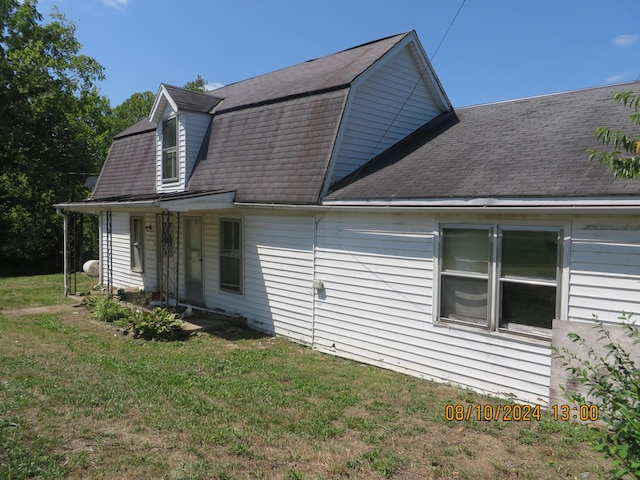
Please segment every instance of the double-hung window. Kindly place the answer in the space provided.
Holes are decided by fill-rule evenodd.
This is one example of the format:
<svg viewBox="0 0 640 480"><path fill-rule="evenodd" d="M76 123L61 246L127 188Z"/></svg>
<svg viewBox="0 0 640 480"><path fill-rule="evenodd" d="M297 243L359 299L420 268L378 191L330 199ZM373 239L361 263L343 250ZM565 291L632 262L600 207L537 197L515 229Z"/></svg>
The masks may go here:
<svg viewBox="0 0 640 480"><path fill-rule="evenodd" d="M130 265L132 271L142 273L144 272L144 233L143 216L132 216L130 219Z"/></svg>
<svg viewBox="0 0 640 480"><path fill-rule="evenodd" d="M178 171L177 140L177 121L176 116L163 121L162 126L162 179L163 183L175 182L179 180Z"/></svg>
<svg viewBox="0 0 640 480"><path fill-rule="evenodd" d="M234 219L222 219L220 223L220 288L231 292L242 293L242 224L240 220Z"/></svg>
<svg viewBox="0 0 640 480"><path fill-rule="evenodd" d="M558 317L559 311L562 232L560 228L546 227L522 227L494 225L486 226L455 226L442 226L440 233L440 287L439 317L441 322L452 322L482 327L491 330L511 331L540 336L549 336L553 319Z"/></svg>

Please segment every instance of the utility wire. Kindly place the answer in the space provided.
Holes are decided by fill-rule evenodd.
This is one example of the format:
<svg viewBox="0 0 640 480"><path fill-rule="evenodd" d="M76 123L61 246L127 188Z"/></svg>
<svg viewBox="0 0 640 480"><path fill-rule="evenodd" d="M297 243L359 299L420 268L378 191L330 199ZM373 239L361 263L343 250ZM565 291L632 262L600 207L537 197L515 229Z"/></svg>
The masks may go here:
<svg viewBox="0 0 640 480"><path fill-rule="evenodd" d="M431 58L432 63L437 54L440 48L454 24L464 5L466 1L467 0L463 0L459 8L442 38L436 49L431 57Z"/></svg>
<svg viewBox="0 0 640 480"><path fill-rule="evenodd" d="M454 24L465 4L466 0L462 0L461 4L440 41L432 57L427 59L427 63L422 70L417 80L413 86L410 93L405 98L402 104L396 112L392 120L387 125L386 129L378 139L375 145L372 147L371 152L368 156L366 161L352 173L353 176L349 183L350 184L356 181L363 170L366 164L376 156L376 151L396 121L422 80L429 68L429 66L433 64L433 60Z"/></svg>

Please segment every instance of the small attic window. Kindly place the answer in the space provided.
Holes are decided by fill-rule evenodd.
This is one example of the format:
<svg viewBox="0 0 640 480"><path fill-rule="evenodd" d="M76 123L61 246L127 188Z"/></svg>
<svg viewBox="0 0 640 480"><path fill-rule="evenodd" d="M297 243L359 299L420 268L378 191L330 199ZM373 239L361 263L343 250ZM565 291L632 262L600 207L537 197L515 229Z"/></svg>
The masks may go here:
<svg viewBox="0 0 640 480"><path fill-rule="evenodd" d="M177 136L177 121L176 117L163 120L162 127L162 182L164 183L175 182L179 180L178 175Z"/></svg>

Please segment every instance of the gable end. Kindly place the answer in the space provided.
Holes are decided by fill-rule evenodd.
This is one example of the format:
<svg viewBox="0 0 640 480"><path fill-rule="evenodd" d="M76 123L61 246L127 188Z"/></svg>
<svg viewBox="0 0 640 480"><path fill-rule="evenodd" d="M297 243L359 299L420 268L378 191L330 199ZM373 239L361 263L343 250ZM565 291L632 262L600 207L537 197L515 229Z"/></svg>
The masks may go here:
<svg viewBox="0 0 640 480"><path fill-rule="evenodd" d="M331 185L361 167L379 154L444 112L451 111L452 107L433 71L414 33L413 32L353 82L328 173L323 195Z"/></svg>

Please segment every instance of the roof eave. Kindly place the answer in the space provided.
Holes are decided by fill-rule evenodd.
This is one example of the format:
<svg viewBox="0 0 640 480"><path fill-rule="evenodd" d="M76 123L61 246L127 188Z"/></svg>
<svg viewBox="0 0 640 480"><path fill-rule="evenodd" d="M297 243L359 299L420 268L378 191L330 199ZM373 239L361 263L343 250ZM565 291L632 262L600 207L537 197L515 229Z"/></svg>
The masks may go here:
<svg viewBox="0 0 640 480"><path fill-rule="evenodd" d="M177 197L160 196L155 198L143 200L113 200L78 202L63 203L54 205L57 210L81 213L98 213L102 211L126 211L142 209L153 210L165 210L175 212L184 212L225 209L234 207L235 191L217 191L194 194L188 194Z"/></svg>
<svg viewBox="0 0 640 480"><path fill-rule="evenodd" d="M161 84L158 92L155 98L148 121L158 123L161 119L164 110L164 106L163 101L169 104L174 111L178 112L178 107L177 105L168 92L164 84Z"/></svg>
<svg viewBox="0 0 640 480"><path fill-rule="evenodd" d="M516 212L520 213L533 212L574 213L590 213L594 212L607 213L619 213L640 212L640 196L601 196L599 197L522 197L453 198L377 199L323 200L320 206L332 208L374 208L380 210L427 210L443 213L466 212L499 212L503 213Z"/></svg>

